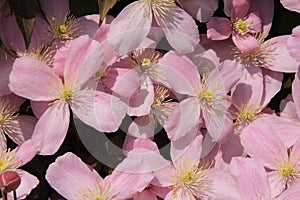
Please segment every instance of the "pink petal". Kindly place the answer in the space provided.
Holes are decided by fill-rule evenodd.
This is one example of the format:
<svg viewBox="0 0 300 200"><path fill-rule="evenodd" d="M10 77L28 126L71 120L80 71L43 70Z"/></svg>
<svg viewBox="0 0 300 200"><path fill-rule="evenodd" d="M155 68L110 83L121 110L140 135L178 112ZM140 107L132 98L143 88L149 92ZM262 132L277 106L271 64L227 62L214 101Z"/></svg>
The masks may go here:
<svg viewBox="0 0 300 200"><path fill-rule="evenodd" d="M163 199L164 199L170 190L170 188L159 187L154 185L151 185L150 191L158 196Z"/></svg>
<svg viewBox="0 0 300 200"><path fill-rule="evenodd" d="M198 45L200 40L199 35L198 28L193 18L180 8L176 6L177 7L172 7L172 9L168 9L166 12L167 16L164 18L158 18L154 16L158 24L163 30L170 45L178 52L183 54L190 53L195 50L193 49Z"/></svg>
<svg viewBox="0 0 300 200"><path fill-rule="evenodd" d="M230 37L230 36L232 32L231 21L230 21L226 18L218 17L214 17L210 19L210 20L207 24L207 37L212 40L224 40Z"/></svg>
<svg viewBox="0 0 300 200"><path fill-rule="evenodd" d="M300 195L300 184L299 182L296 184L294 184L291 186L280 195L277 199L280 200L288 200L286 199L294 200L298 199Z"/></svg>
<svg viewBox="0 0 300 200"><path fill-rule="evenodd" d="M96 177L95 172L79 158L75 154L68 152L62 156L58 157L55 162L51 164L47 170L46 175L46 179L51 186L53 188L64 197L67 199L77 199L79 194L84 189L93 189L90 187L97 186L97 178L101 179L100 176Z"/></svg>
<svg viewBox="0 0 300 200"><path fill-rule="evenodd" d="M19 161L20 161L22 166L26 164L32 160L36 154L37 152L32 142L32 140L28 140L22 144L12 151L14 153L18 156Z"/></svg>
<svg viewBox="0 0 300 200"><path fill-rule="evenodd" d="M69 108L67 103L60 101L58 101L53 103L41 117L37 123L34 132L32 136L32 141L35 147L38 151L40 155L52 155L57 151L64 140L69 126L70 114Z"/></svg>
<svg viewBox="0 0 300 200"><path fill-rule="evenodd" d="M249 10L251 2L250 0L232 0L231 7L231 19L232 21L236 21L245 17Z"/></svg>
<svg viewBox="0 0 300 200"><path fill-rule="evenodd" d="M223 0L224 2L224 9L223 9L225 14L228 16L230 16L231 5L231 1L233 0Z"/></svg>
<svg viewBox="0 0 300 200"><path fill-rule="evenodd" d="M173 89L177 92L183 94L187 94L192 96L195 95L195 89L198 89L200 82L200 77L198 72L196 68L187 57L182 57L171 51L171 52L168 53L164 55L164 57L159 60L159 65L163 72L163 76L165 76L172 88Z"/></svg>
<svg viewBox="0 0 300 200"><path fill-rule="evenodd" d="M8 86L9 82L9 75L12 70L12 67L14 60L9 57L7 57L6 53L0 50L0 66L1 64L0 71L1 69L0 78L0 96L10 94L11 92Z"/></svg>
<svg viewBox="0 0 300 200"><path fill-rule="evenodd" d="M300 41L300 26L298 26L294 28L291 35L289 37L287 41L287 48L291 56L299 63L300 63L300 49L298 45L297 45Z"/></svg>
<svg viewBox="0 0 300 200"><path fill-rule="evenodd" d="M156 195L151 192L150 190L146 189L145 190L134 195L133 200L146 200L144 199L151 200L157 200L157 199Z"/></svg>
<svg viewBox="0 0 300 200"><path fill-rule="evenodd" d="M233 158L231 163L230 166L230 171L231 173L234 177L237 183L237 188L240 193L243 197L244 198L250 199L254 199L261 195L268 197L270 196L271 192L266 172L263 166L257 161L253 159L247 158Z"/></svg>
<svg viewBox="0 0 300 200"><path fill-rule="evenodd" d="M184 10L188 13L194 18L200 21L201 22L207 22L213 15L215 10L216 11L218 7L218 1L216 0L207 1L205 0L187 0L185 1L180 1L178 2Z"/></svg>
<svg viewBox="0 0 300 200"><path fill-rule="evenodd" d="M300 122L296 121L292 119L281 117L279 117L275 115L264 115L262 118L262 120L270 126L276 134L281 140L285 145L288 148L295 144L296 140L300 137L299 133L300 129Z"/></svg>
<svg viewBox="0 0 300 200"><path fill-rule="evenodd" d="M300 87L300 71L298 71L295 76L295 78L292 84L292 93L293 99L295 103L296 111L298 114L298 118L300 118L300 91L299 93Z"/></svg>
<svg viewBox="0 0 300 200"><path fill-rule="evenodd" d="M251 25L250 29L250 33L256 33L261 32L263 31L262 22L260 17L260 13L256 12L251 12L253 13L250 13L245 21L246 23Z"/></svg>
<svg viewBox="0 0 300 200"><path fill-rule="evenodd" d="M78 18L80 25L81 30L83 30L83 33L89 35L90 37L94 37L93 36L96 32L99 27L98 24L99 24L100 16L99 14L94 14L92 15L86 15Z"/></svg>
<svg viewBox="0 0 300 200"><path fill-rule="evenodd" d="M19 145L31 138L34 131L35 126L37 122L37 120L36 118L31 116L20 115L14 119L12 122L15 126L15 130L13 134L8 136L13 140L13 141Z"/></svg>
<svg viewBox="0 0 300 200"><path fill-rule="evenodd" d="M179 187L179 188L175 190L176 189L171 189L173 190L169 192L166 197L165 200L181 200L185 199L192 200L196 200L196 199L192 193L191 194L190 190L184 190L183 188Z"/></svg>
<svg viewBox="0 0 300 200"><path fill-rule="evenodd" d="M296 168L299 169L300 167L300 162L299 158L300 154L300 138L299 136L295 143L290 154L290 159L292 162L296 162Z"/></svg>
<svg viewBox="0 0 300 200"><path fill-rule="evenodd" d="M295 103L294 102L292 96L292 94L289 94L285 99L280 102L280 116L296 119L300 118L298 116L298 115Z"/></svg>
<svg viewBox="0 0 300 200"><path fill-rule="evenodd" d="M242 130L241 137L241 142L244 147L246 152L252 157L259 161L265 166L271 169L277 168L279 164L278 161L287 160L287 149L283 143L280 139L274 132L271 127L262 120L258 118L247 127Z"/></svg>
<svg viewBox="0 0 300 200"><path fill-rule="evenodd" d="M69 1L65 0L54 0L49 3L47 0L41 0L40 3L41 7L43 11L47 17L48 20L54 20L55 18L59 21L68 13L69 9Z"/></svg>
<svg viewBox="0 0 300 200"><path fill-rule="evenodd" d="M139 138L133 137L127 134L123 145L123 149L125 152L126 153L134 149L142 148L145 149L159 153L159 150L155 142L148 138Z"/></svg>
<svg viewBox="0 0 300 200"><path fill-rule="evenodd" d="M93 40L86 35L78 38L72 41L68 56L65 62L64 73L64 80L66 86L74 86L75 82L77 87L80 87L90 79L95 76L96 73L99 69L102 64L102 60L104 49L99 43ZM94 88L97 84L96 80Z"/></svg>
<svg viewBox="0 0 300 200"><path fill-rule="evenodd" d="M263 0L265 1L257 0L251 0L251 3L249 12L259 12L263 27L263 32L264 34L268 34L271 28L273 19L274 11L274 1L272 0Z"/></svg>
<svg viewBox="0 0 300 200"><path fill-rule="evenodd" d="M137 159L133 160L134 159L127 158L122 161L116 168L112 173L111 175L106 177L105 180L108 180L111 185L119 195L121 197L125 199L131 197L134 193L143 191L150 183L154 177L154 176L151 172L151 171L150 167L142 163L141 159Z"/></svg>
<svg viewBox="0 0 300 200"><path fill-rule="evenodd" d="M139 2L134 2L130 4L122 10L116 18L112 21L109 33L108 34L108 43L115 45L115 50L118 55L123 55L128 53L134 50L146 37L150 30L151 25L152 21L152 15L150 6L148 2L143 2L137 1Z"/></svg>
<svg viewBox="0 0 300 200"><path fill-rule="evenodd" d="M281 3L286 9L300 13L300 8L299 1L297 0L280 0Z"/></svg>
<svg viewBox="0 0 300 200"><path fill-rule="evenodd" d="M244 149L242 145L241 144L240 138L238 135L234 134L233 134L229 141L228 141L221 146L222 157L225 163L230 163L233 157L238 157L243 155Z"/></svg>
<svg viewBox="0 0 300 200"><path fill-rule="evenodd" d="M245 54L253 52L260 48L260 46L257 39L253 37L253 36L249 34L241 35L235 32L233 32L233 34L232 39L234 43L242 53L246 53Z"/></svg>
<svg viewBox="0 0 300 200"><path fill-rule="evenodd" d="M150 116L143 116L141 117L136 117L132 123L130 125L128 129L128 134L135 137L145 137L149 138L150 137L154 137L155 132L154 132L156 127L155 123L150 119Z"/></svg>
<svg viewBox="0 0 300 200"><path fill-rule="evenodd" d="M33 58L29 57L20 57L22 58L17 58L14 64L13 69L10 75L10 82L9 86L12 91L16 94L23 97L33 100L38 101L51 101L57 98L59 91L62 86L62 82L58 75L49 67L41 62Z"/></svg>
<svg viewBox="0 0 300 200"><path fill-rule="evenodd" d="M39 184L39 180L34 176L23 170L19 169L18 168L17 172L19 175L21 179L21 183L19 187L18 187L16 191L16 195L18 199L24 199L31 193L32 189L33 189ZM14 199L13 198L12 192L8 194L8 198L10 199Z"/></svg>
<svg viewBox="0 0 300 200"><path fill-rule="evenodd" d="M279 36L272 38L271 39L267 41L270 45L271 44L269 48L274 50L271 57L268 68L273 71L283 72L290 73L296 72L298 71L299 63L297 63L295 59L289 54L287 47L287 43L289 36L287 35L283 35L285 36ZM290 62L285 62L288 60Z"/></svg>
<svg viewBox="0 0 300 200"><path fill-rule="evenodd" d="M49 107L51 104L51 102L43 101L30 101L30 105L33 112L36 117L37 118L39 119Z"/></svg>
<svg viewBox="0 0 300 200"><path fill-rule="evenodd" d="M169 138L172 140L177 140L185 135L196 126L198 127L200 115L200 106L198 100L198 99L191 97L193 98L188 98L184 100L175 108L170 116L164 125L164 127L167 133Z"/></svg>
<svg viewBox="0 0 300 200"><path fill-rule="evenodd" d="M267 69L263 69L262 72L263 72L264 86L264 91L261 104L264 107L266 107L273 97L280 91L282 84L283 77L283 73L279 72L275 72Z"/></svg>

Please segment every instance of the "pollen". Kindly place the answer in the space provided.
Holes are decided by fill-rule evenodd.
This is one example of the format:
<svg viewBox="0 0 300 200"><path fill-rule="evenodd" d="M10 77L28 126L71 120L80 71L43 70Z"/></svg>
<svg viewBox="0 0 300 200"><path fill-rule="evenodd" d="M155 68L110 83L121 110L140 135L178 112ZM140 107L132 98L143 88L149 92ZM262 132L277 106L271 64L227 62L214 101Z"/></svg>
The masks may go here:
<svg viewBox="0 0 300 200"><path fill-rule="evenodd" d="M73 94L74 93L72 89L68 88L65 86L63 86L62 90L61 88L60 99L66 101L72 100Z"/></svg>
<svg viewBox="0 0 300 200"><path fill-rule="evenodd" d="M298 174L295 168L291 162L285 161L280 165L278 170L278 174L282 181L283 179L287 186L288 186L296 182L296 181L299 177L298 178Z"/></svg>
<svg viewBox="0 0 300 200"><path fill-rule="evenodd" d="M15 107L10 105L9 101L5 99L0 99L0 130L8 135L13 135L17 130L17 126L15 120L15 118L18 116L17 111L18 113L18 108Z"/></svg>
<svg viewBox="0 0 300 200"><path fill-rule="evenodd" d="M48 46L42 45L36 49L32 49L28 51L24 52L19 52L17 53L18 57L29 56L38 60L49 66L51 66L52 65L54 60L52 55L53 51L50 51Z"/></svg>
<svg viewBox="0 0 300 200"><path fill-rule="evenodd" d="M6 169L7 169L9 163L4 159L2 158L0 158L0 171L2 172Z"/></svg>
<svg viewBox="0 0 300 200"><path fill-rule="evenodd" d="M0 173L1 173L7 170L15 170L21 166L21 163L16 153L15 152L11 152L9 148L8 150L4 150L0 151Z"/></svg>
<svg viewBox="0 0 300 200"><path fill-rule="evenodd" d="M244 20L240 19L238 21L233 24L233 26L234 30L238 32L238 33L242 35L246 34L248 29L248 25Z"/></svg>
<svg viewBox="0 0 300 200"><path fill-rule="evenodd" d="M208 102L212 102L211 101L213 97L213 96L212 92L208 89L203 89L205 90L200 91L199 96L200 101Z"/></svg>
<svg viewBox="0 0 300 200"><path fill-rule="evenodd" d="M119 199L115 193L113 188L111 188L109 183L104 180L101 184L99 183L99 185L93 186L88 187L82 190L76 195L78 197L75 199L80 200L115 200Z"/></svg>

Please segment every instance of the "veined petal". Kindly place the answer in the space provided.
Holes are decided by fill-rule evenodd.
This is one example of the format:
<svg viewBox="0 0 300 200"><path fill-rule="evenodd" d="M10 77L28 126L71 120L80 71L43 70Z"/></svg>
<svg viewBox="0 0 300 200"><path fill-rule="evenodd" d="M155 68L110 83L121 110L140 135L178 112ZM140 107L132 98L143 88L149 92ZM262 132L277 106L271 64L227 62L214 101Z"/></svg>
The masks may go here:
<svg viewBox="0 0 300 200"><path fill-rule="evenodd" d="M295 103L296 112L297 112L299 120L300 118L300 91L299 93L300 87L300 71L298 71L295 76L295 78L292 84L292 93L293 99Z"/></svg>
<svg viewBox="0 0 300 200"><path fill-rule="evenodd" d="M9 75L12 70L12 63L10 66L9 64L7 65L1 61L0 60L1 66L0 83L0 93L1 97L3 95L7 95L11 93L11 92L8 86L9 82Z"/></svg>
<svg viewBox="0 0 300 200"><path fill-rule="evenodd" d="M14 154L15 152L18 157L19 161L21 162L21 166L25 165L26 164L31 161L34 157L36 155L37 151L32 143L32 141L33 140L29 139L21 145L16 148L12 151Z"/></svg>
<svg viewBox="0 0 300 200"><path fill-rule="evenodd" d="M32 141L35 147L38 151L40 155L51 155L55 153L63 142L68 130L70 118L70 113L69 108L67 103L62 101L58 101L53 103L41 117L37 123L34 132L32 136Z"/></svg>
<svg viewBox="0 0 300 200"><path fill-rule="evenodd" d="M163 28L163 30L170 45L178 52L183 54L190 53L195 50L194 49L199 43L200 39L197 25L196 24L192 17L185 12L185 11L180 8L176 6L175 6L170 9L166 11L166 17L164 18L159 18L155 16L156 21L161 28Z"/></svg>
<svg viewBox="0 0 300 200"><path fill-rule="evenodd" d="M258 118L247 127L242 130L241 137L241 142L244 147L246 152L252 157L259 161L265 166L271 169L277 169L279 164L283 161L288 160L287 149L283 143L280 139L274 132L271 127L262 120Z"/></svg>
<svg viewBox="0 0 300 200"><path fill-rule="evenodd" d="M17 58L14 64L13 69L10 75L10 82L9 86L11 90L16 94L23 97L33 100L38 101L51 101L56 99L59 93L59 89L63 86L62 82L58 75L49 67L41 62L31 57L25 57Z"/></svg>
<svg viewBox="0 0 300 200"><path fill-rule="evenodd" d="M146 1L137 1L130 4L122 10L116 18L112 21L109 33L108 34L108 43L115 45L115 50L118 55L123 55L128 53L132 51L139 46L146 37L150 30L152 21L152 16L150 4Z"/></svg>
<svg viewBox="0 0 300 200"><path fill-rule="evenodd" d="M95 176L95 172L79 158L70 151L62 156L58 157L55 162L51 164L47 170L46 175L46 179L53 188L64 197L67 199L77 199L82 190L89 188L95 187L97 184L97 178L102 178Z"/></svg>
<svg viewBox="0 0 300 200"><path fill-rule="evenodd" d="M248 33L244 35L239 34L235 32L233 32L232 39L234 43L243 54L245 53L245 54L253 52L260 48L260 46L258 40L256 38L249 34Z"/></svg>
<svg viewBox="0 0 300 200"><path fill-rule="evenodd" d="M287 41L287 48L291 56L299 63L300 63L300 49L298 44L300 43L300 26L297 26L297 27L293 29L292 33L289 37Z"/></svg>
<svg viewBox="0 0 300 200"><path fill-rule="evenodd" d="M232 32L231 22L229 19L220 17L214 17L210 19L210 20L207 24L207 36L209 39L216 40L223 40L229 38Z"/></svg>
<svg viewBox="0 0 300 200"><path fill-rule="evenodd" d="M300 8L299 1L297 0L280 0L281 3L286 9L300 13Z"/></svg>
<svg viewBox="0 0 300 200"><path fill-rule="evenodd" d="M15 172L17 172L21 179L21 183L20 185L16 190L16 195L18 199L24 199L31 193L32 189L33 189L39 184L39 180L34 176L23 170L19 169ZM13 199L13 193L11 192L12 193L8 193L8 199Z"/></svg>
<svg viewBox="0 0 300 200"><path fill-rule="evenodd" d="M232 21L236 21L237 19L241 19L245 17L249 10L251 2L250 0L232 0L231 7L231 19Z"/></svg>
<svg viewBox="0 0 300 200"><path fill-rule="evenodd" d="M195 95L195 93L200 86L200 76L196 68L197 67L192 64L192 62L187 60L189 58L179 56L174 52L170 52L166 54L165 53L164 57L159 60L159 65L163 72L163 76L165 76L167 80L168 80L171 87L173 89L177 92L183 94L187 94L193 96Z"/></svg>

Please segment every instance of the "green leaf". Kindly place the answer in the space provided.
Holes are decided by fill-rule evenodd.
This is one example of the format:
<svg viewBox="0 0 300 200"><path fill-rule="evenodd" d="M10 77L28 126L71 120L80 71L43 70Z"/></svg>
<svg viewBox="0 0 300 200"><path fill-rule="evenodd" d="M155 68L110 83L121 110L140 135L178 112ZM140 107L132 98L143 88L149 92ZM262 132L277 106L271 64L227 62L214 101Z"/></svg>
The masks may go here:
<svg viewBox="0 0 300 200"><path fill-rule="evenodd" d="M117 0L98 0L99 11L100 17L99 25L101 25L105 17L110 9L116 4Z"/></svg>

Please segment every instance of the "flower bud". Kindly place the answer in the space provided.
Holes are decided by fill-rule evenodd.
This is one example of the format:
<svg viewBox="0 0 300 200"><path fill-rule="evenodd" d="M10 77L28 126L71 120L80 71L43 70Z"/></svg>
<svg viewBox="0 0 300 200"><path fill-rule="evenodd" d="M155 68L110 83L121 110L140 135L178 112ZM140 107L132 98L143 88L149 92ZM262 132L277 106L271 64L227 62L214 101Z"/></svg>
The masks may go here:
<svg viewBox="0 0 300 200"><path fill-rule="evenodd" d="M21 178L20 177L16 172L12 171L6 171L0 174L0 186L1 190L2 190L7 193L12 192L10 191L16 190L19 186L21 182Z"/></svg>

